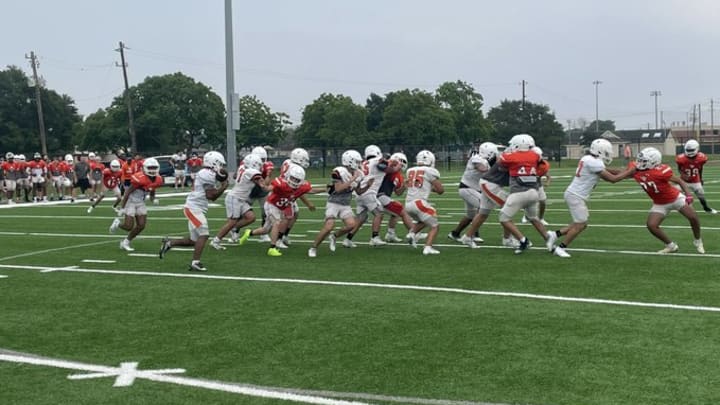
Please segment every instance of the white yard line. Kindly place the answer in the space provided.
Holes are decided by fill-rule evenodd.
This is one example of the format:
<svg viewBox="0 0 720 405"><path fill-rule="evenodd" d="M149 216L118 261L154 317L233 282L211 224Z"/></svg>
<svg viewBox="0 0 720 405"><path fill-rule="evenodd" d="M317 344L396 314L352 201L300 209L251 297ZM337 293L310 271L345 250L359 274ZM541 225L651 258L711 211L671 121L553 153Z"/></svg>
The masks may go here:
<svg viewBox="0 0 720 405"><path fill-rule="evenodd" d="M128 256L137 257L150 257L157 258L159 257L157 253L153 254L149 253L128 253Z"/></svg>
<svg viewBox="0 0 720 405"><path fill-rule="evenodd" d="M40 250L11 256L4 257L0 258L0 261L4 261L18 258L31 256L53 252L66 250L78 248L95 246L105 244L112 242L113 241L108 241L103 241L68 246L56 248Z"/></svg>
<svg viewBox="0 0 720 405"><path fill-rule="evenodd" d="M109 260L91 259L83 259L82 262L87 263L108 263L106 264L116 263L116 261L114 260Z"/></svg>
<svg viewBox="0 0 720 405"><path fill-rule="evenodd" d="M622 306L707 312L713 312L720 313L720 307L701 306L632 301L560 296L512 292L472 290L459 288L373 283L299 279L246 277L180 273L165 273L149 271L137 271L73 268L63 268L43 266L11 265L0 265L0 268L15 269L66 272L154 277L183 278L217 280L299 284L350 287L359 287L430 292L437 293L448 293L483 296L502 297L507 297L536 300L553 301Z"/></svg>

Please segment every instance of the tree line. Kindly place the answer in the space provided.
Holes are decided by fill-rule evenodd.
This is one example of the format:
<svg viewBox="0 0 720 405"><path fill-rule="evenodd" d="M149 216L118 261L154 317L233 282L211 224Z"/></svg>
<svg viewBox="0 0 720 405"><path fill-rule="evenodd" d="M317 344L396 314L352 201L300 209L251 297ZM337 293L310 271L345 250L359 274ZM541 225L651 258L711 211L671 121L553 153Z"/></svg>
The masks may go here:
<svg viewBox="0 0 720 405"><path fill-rule="evenodd" d="M236 133L238 147L281 144L317 148L354 147L374 143L397 149L410 145L440 146L469 144L486 141L503 143L516 133L528 133L534 136L538 144L550 150L559 150L566 135L549 106L520 100L505 100L483 113L484 98L468 83L459 80L442 84L433 92L417 89L403 89L382 95L370 93L364 105L355 103L349 96L324 93L304 107L300 123L292 123L286 113L273 111L255 96L247 95L239 99L240 128ZM225 120L226 112L222 99L209 87L180 72L158 76L151 76L129 89L139 152L153 154L200 148L224 150L226 138ZM42 87L41 92L49 153L63 152L75 148L102 151L127 147L130 143L124 93L117 95L109 106L83 117L79 114L72 97ZM28 76L19 67L9 66L0 73L0 151L39 151L39 130L33 88L28 86Z"/></svg>

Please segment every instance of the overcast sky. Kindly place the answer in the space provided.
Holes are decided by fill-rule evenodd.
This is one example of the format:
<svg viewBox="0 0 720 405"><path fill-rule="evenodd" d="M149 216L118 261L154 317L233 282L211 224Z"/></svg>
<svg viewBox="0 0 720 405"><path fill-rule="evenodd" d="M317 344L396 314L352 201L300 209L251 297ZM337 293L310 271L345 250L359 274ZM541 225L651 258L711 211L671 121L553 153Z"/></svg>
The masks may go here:
<svg viewBox="0 0 720 405"><path fill-rule="evenodd" d="M666 122L684 121L693 104L703 104L702 120L710 122L710 99L720 96L718 81L720 74L720 0L346 0L234 0L233 5L236 92L256 96L276 111L287 112L295 123L299 123L303 107L325 92L345 94L363 106L369 94L416 88L433 91L444 81L464 80L484 96L486 112L502 100L521 98L521 80L527 80L527 100L549 105L564 126L568 120L595 119L595 81L599 79L599 118L614 120L620 129L655 127L653 89L663 92L658 101ZM16 65L31 73L25 54L34 51L40 58L40 72L50 88L73 97L82 115L107 107L123 86L121 69L116 66L118 41L123 41L131 49L126 52L131 86L147 77L180 71L211 87L225 99L224 0L45 0L23 1L3 1L0 31L0 66Z"/></svg>

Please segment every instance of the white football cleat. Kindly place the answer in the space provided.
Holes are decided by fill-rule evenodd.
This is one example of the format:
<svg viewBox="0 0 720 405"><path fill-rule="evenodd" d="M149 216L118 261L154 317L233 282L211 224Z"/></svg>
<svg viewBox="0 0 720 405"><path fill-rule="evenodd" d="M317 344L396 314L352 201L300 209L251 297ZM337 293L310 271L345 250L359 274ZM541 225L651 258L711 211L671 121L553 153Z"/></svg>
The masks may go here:
<svg viewBox="0 0 720 405"><path fill-rule="evenodd" d="M671 242L671 243L666 245L665 248L661 249L658 253L663 254L673 253L678 251L679 247L675 242Z"/></svg>
<svg viewBox="0 0 720 405"><path fill-rule="evenodd" d="M93 212L94 207L92 206L91 206L87 209L87 213L90 214Z"/></svg>
<svg viewBox="0 0 720 405"><path fill-rule="evenodd" d="M259 241L262 242L270 242L271 240L269 235L265 234L261 236Z"/></svg>
<svg viewBox="0 0 720 405"><path fill-rule="evenodd" d="M464 244L473 249L475 249L479 248L475 242L473 238L466 236L468 235L464 235L460 238L460 242Z"/></svg>
<svg viewBox="0 0 720 405"><path fill-rule="evenodd" d="M462 236L454 236L452 232L447 235L448 239L458 242L462 242Z"/></svg>
<svg viewBox="0 0 720 405"><path fill-rule="evenodd" d="M548 231L546 235L547 235L546 243L545 243L549 253L553 251L553 247L555 243L557 240L557 236L555 232L553 231Z"/></svg>
<svg viewBox="0 0 720 405"><path fill-rule="evenodd" d="M419 242L425 240L427 237L427 233L418 233L416 234L415 235L415 240Z"/></svg>
<svg viewBox="0 0 720 405"><path fill-rule="evenodd" d="M221 241L219 239L215 238L213 238L210 243L211 247L215 249L216 250L226 250L226 247L221 245Z"/></svg>
<svg viewBox="0 0 720 405"><path fill-rule="evenodd" d="M317 252L316 248L309 248L308 252L308 256L312 258L315 258L317 256Z"/></svg>
<svg viewBox="0 0 720 405"><path fill-rule="evenodd" d="M698 239L693 241L693 245L695 246L698 253L703 254L705 253L703 242L701 239Z"/></svg>
<svg viewBox="0 0 720 405"><path fill-rule="evenodd" d="M410 246L414 247L412 248L417 248L417 243L416 234L412 232L409 232L406 236L406 240Z"/></svg>
<svg viewBox="0 0 720 405"><path fill-rule="evenodd" d="M119 218L115 218L112 223L110 227L109 226L109 231L110 233L114 233L118 230L120 223L121 222Z"/></svg>
<svg viewBox="0 0 720 405"><path fill-rule="evenodd" d="M550 225L546 220L542 219L540 219L540 221L544 226L548 226Z"/></svg>
<svg viewBox="0 0 720 405"><path fill-rule="evenodd" d="M565 251L566 250L559 246L554 249L553 254L559 257L566 258L572 257L571 256L571 255Z"/></svg>
<svg viewBox="0 0 720 405"><path fill-rule="evenodd" d="M240 237L239 233L231 229L229 241L232 243L236 243L238 242Z"/></svg>
<svg viewBox="0 0 720 405"><path fill-rule="evenodd" d="M473 238L473 241L476 243L484 243L484 239L481 238L476 236L476 237Z"/></svg>
<svg viewBox="0 0 720 405"><path fill-rule="evenodd" d="M383 241L379 236L378 236L371 238L371 239L369 243L370 246L382 246L387 245L387 242Z"/></svg>
<svg viewBox="0 0 720 405"><path fill-rule="evenodd" d="M354 248L358 246L351 240L349 239L344 239L342 245L346 248Z"/></svg>
<svg viewBox="0 0 720 405"><path fill-rule="evenodd" d="M281 239L284 244L288 246L290 246L290 240L288 235L284 235Z"/></svg>
<svg viewBox="0 0 720 405"><path fill-rule="evenodd" d="M713 215L715 215L719 212L715 209L712 209L712 208L708 211L707 212Z"/></svg>
<svg viewBox="0 0 720 405"><path fill-rule="evenodd" d="M397 243L402 242L402 238L401 240L395 233L386 233L385 238L384 238L386 242L393 243Z"/></svg>
<svg viewBox="0 0 720 405"><path fill-rule="evenodd" d="M130 246L130 241L127 239L123 239L120 243L120 248L123 250L131 252L135 250L135 249Z"/></svg>
<svg viewBox="0 0 720 405"><path fill-rule="evenodd" d="M521 220L521 223L528 223L528 219L524 214Z"/></svg>
<svg viewBox="0 0 720 405"><path fill-rule="evenodd" d="M441 252L435 249L431 246L424 246L422 254L425 255L437 255Z"/></svg>
<svg viewBox="0 0 720 405"><path fill-rule="evenodd" d="M331 252L335 252L336 250L336 236L335 234L331 232L328 237L329 245L329 249Z"/></svg>
<svg viewBox="0 0 720 405"><path fill-rule="evenodd" d="M518 240L513 237L507 238L503 237L502 242L503 246L512 248L516 248L519 247L520 243Z"/></svg>
<svg viewBox="0 0 720 405"><path fill-rule="evenodd" d="M286 249L289 247L285 244L284 244L282 240L278 240L276 243L276 248L281 249Z"/></svg>

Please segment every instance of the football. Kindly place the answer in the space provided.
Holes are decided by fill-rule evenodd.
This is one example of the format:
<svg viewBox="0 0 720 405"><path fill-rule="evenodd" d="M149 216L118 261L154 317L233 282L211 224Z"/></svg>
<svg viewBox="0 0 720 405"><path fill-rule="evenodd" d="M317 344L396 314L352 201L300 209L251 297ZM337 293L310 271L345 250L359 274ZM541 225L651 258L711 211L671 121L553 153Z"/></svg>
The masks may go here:
<svg viewBox="0 0 720 405"><path fill-rule="evenodd" d="M220 170L216 172L216 180L220 182L223 182L227 180L229 175L228 176L228 172L223 168L220 169Z"/></svg>

